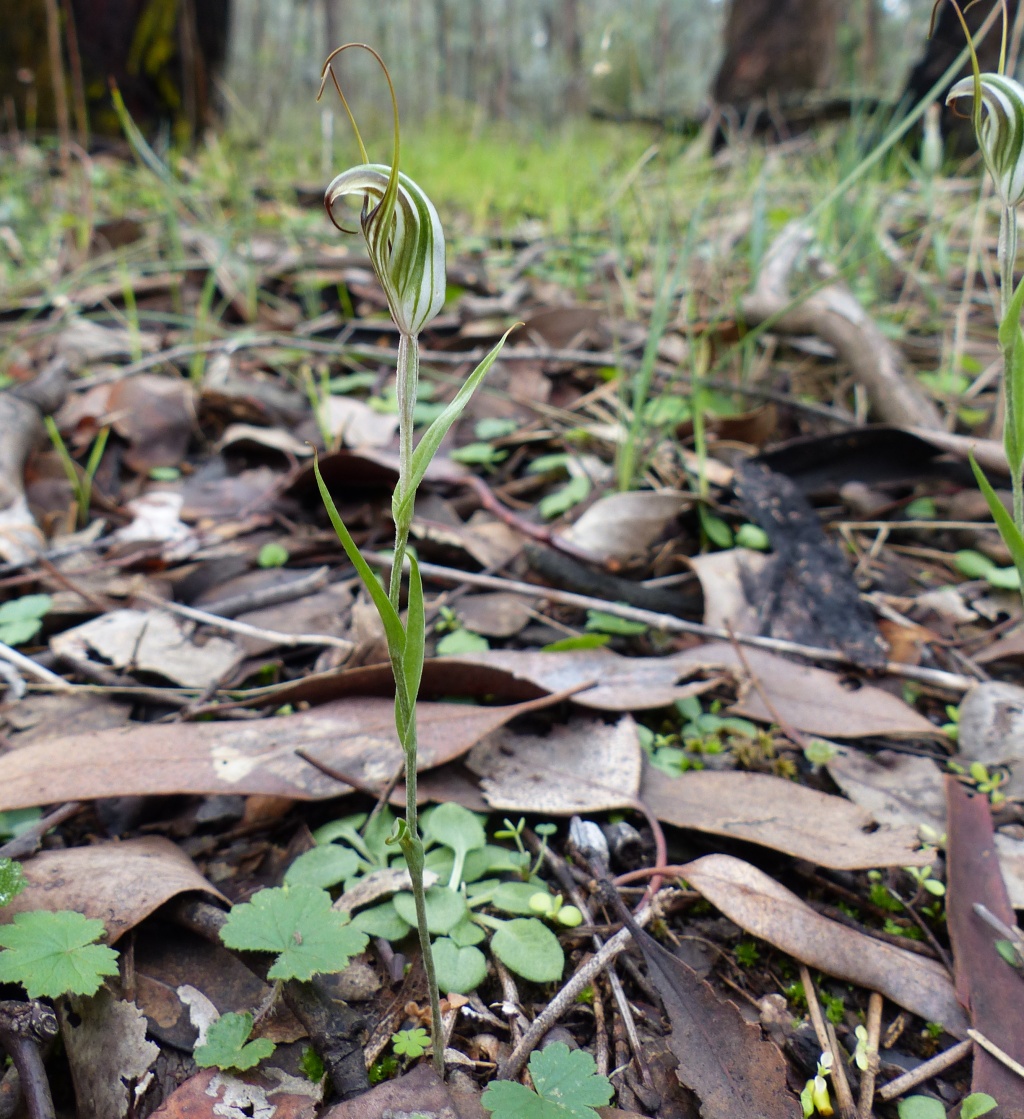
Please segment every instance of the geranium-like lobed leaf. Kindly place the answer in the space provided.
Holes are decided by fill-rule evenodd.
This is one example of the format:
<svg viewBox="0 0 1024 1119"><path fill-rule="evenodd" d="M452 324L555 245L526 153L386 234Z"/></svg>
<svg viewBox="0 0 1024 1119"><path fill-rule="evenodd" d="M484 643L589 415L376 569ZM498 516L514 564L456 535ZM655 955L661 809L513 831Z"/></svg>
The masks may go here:
<svg viewBox="0 0 1024 1119"><path fill-rule="evenodd" d="M367 936L349 923L348 915L332 908L332 900L326 891L307 886L286 886L259 891L249 902L234 906L221 931L222 941L229 948L275 953L277 959L267 973L270 979L309 979L316 973L330 974L344 970L351 958L364 950L368 941Z"/></svg>
<svg viewBox="0 0 1024 1119"><path fill-rule="evenodd" d="M6 906L19 893L23 890L26 884L21 864L9 858L0 858L0 906Z"/></svg>
<svg viewBox="0 0 1024 1119"><path fill-rule="evenodd" d="M495 1119L599 1119L595 1108L607 1105L614 1091L607 1077L596 1075L596 1066L592 1056L581 1050L571 1050L561 1041L533 1053L528 1065L536 1089L536 1093L512 1081L493 1081L481 1097L482 1107L494 1113Z"/></svg>
<svg viewBox="0 0 1024 1119"><path fill-rule="evenodd" d="M205 1044L196 1048L193 1055L197 1065L202 1068L216 1067L223 1070L227 1069L248 1070L273 1053L276 1047L270 1039L262 1038L248 1041L253 1025L252 1013L240 1013L226 1013L210 1024L207 1032Z"/></svg>
<svg viewBox="0 0 1024 1119"><path fill-rule="evenodd" d="M92 995L99 989L104 977L118 973L117 955L109 946L94 943L104 932L103 923L97 919L90 919L77 912L36 910L15 915L13 923L0 928L0 946L7 950L0 952L0 982L21 983L30 998L46 997L55 998L67 993Z"/></svg>

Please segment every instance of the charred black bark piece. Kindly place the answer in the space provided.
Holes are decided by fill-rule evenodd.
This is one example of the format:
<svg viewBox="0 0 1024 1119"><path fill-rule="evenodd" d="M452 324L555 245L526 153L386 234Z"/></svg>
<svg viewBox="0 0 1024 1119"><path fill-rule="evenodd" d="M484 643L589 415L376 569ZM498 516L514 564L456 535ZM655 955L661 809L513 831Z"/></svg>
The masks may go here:
<svg viewBox="0 0 1024 1119"><path fill-rule="evenodd" d="M738 468L735 486L742 510L767 533L774 553L760 574L744 580L746 599L758 608L762 634L842 651L859 667L881 669L886 661L886 645L867 606L861 600L846 559L822 531L817 514L791 480L750 459Z"/></svg>

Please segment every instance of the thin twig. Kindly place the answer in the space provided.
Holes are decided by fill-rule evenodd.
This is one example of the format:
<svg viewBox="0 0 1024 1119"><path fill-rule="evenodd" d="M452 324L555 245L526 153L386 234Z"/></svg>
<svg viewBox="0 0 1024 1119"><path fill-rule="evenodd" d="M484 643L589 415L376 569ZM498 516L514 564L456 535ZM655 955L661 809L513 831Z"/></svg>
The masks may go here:
<svg viewBox="0 0 1024 1119"><path fill-rule="evenodd" d="M531 1024L519 1043L499 1067L497 1076L500 1080L514 1078L521 1070L536 1044L574 1003L579 993L617 956L628 947L633 937L628 928L624 928L607 941L598 952L583 964ZM652 909L648 908L635 915L635 921L642 927L652 919Z"/></svg>
<svg viewBox="0 0 1024 1119"><path fill-rule="evenodd" d="M1001 1063L1020 1077L1024 1078L1024 1066L992 1041L975 1029L967 1029L967 1036Z"/></svg>
<svg viewBox="0 0 1024 1119"><path fill-rule="evenodd" d="M862 1073L857 1113L858 1119L871 1119L876 1078L879 1067L879 1048L883 1002L883 996L876 991L870 994L867 1016L867 1043L866 1047L867 1067Z"/></svg>
<svg viewBox="0 0 1024 1119"><path fill-rule="evenodd" d="M857 1110L847 1076L843 1050L840 1045L832 1022L826 1021L826 1029L831 1051L833 1055L833 1064L832 1068L833 1082L842 1119L857 1119Z"/></svg>
<svg viewBox="0 0 1024 1119"><path fill-rule="evenodd" d="M647 625L656 630L692 634L716 640L731 641L731 635L727 630L688 621L669 615L529 583L421 562L419 566L423 578L458 584L463 584L528 596L582 609L596 609ZM836 650L819 648L787 640L750 634L735 633L734 639L741 644L827 663L857 667L845 654ZM955 693L966 692L978 682L972 678L952 673L889 661L883 670L890 675L922 682ZM375 564L390 564L390 557L367 551L364 558Z"/></svg>
<svg viewBox="0 0 1024 1119"><path fill-rule="evenodd" d="M816 990L806 964L799 962L799 973L810 1017L821 1051L830 1053L832 1057L832 1075L837 1097L844 1119L853 1119L855 1113L852 1097L842 1064L843 1057L837 1041L833 1042L834 1028L831 1036L821 1011ZM840 1086L841 1082L844 1092Z"/></svg>
<svg viewBox="0 0 1024 1119"><path fill-rule="evenodd" d="M336 636L311 634L289 634L256 626L162 599L152 593L142 591L136 597L158 609L162 609L208 626L227 632L273 642L278 645L289 647L308 645L340 648L349 651L352 647L352 642Z"/></svg>
<svg viewBox="0 0 1024 1119"><path fill-rule="evenodd" d="M81 802L72 801L64 804L38 820L19 834L0 847L0 858L21 859L35 851L41 838L49 831L81 812L84 806Z"/></svg>
<svg viewBox="0 0 1024 1119"><path fill-rule="evenodd" d="M58 690L65 691L70 690L73 686L68 681L39 665L33 660L2 642L0 642L0 658L13 665L25 674L49 685Z"/></svg>
<svg viewBox="0 0 1024 1119"><path fill-rule="evenodd" d="M973 1042L969 1037L930 1059L911 1071L900 1076L878 1089L875 1096L884 1102L888 1102L899 1097L956 1064L970 1055L973 1047Z"/></svg>

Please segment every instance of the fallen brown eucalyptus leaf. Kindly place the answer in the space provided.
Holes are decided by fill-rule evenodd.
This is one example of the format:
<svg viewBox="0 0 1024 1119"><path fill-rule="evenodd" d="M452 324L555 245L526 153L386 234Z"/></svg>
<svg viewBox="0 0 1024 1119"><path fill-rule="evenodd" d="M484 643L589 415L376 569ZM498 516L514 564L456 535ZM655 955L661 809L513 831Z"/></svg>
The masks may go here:
<svg viewBox="0 0 1024 1119"><path fill-rule="evenodd" d="M380 1084L363 1095L336 1105L324 1113L321 1119L395 1119L399 1116L422 1116L426 1119L483 1119L484 1114L477 1094L458 1092L443 1083L431 1065L422 1063L403 1075Z"/></svg>
<svg viewBox="0 0 1024 1119"><path fill-rule="evenodd" d="M745 1021L734 1003L721 999L705 980L638 926L631 931L647 963L648 976L659 993L671 1023L669 1046L680 1061L676 1071L679 1081L700 1098L702 1119L792 1119L800 1114L799 1104L787 1087L786 1062L776 1045L762 1036L759 1025Z"/></svg>
<svg viewBox="0 0 1024 1119"><path fill-rule="evenodd" d="M355 787L376 790L387 784L404 761L395 731L393 700L365 697L341 700L290 716L240 722L140 724L37 742L0 756L0 810L109 796L199 794L267 795L314 801L345 795ZM462 755L484 736L518 715L550 704L551 696L523 704L496 707L419 703L419 769L429 769Z"/></svg>
<svg viewBox="0 0 1024 1119"><path fill-rule="evenodd" d="M1024 1062L1024 983L999 955L994 945L998 935L975 913L974 906L979 903L1010 927L1016 922L999 869L994 847L992 821L987 796L971 796L954 777L945 778L948 813L948 886L947 917L955 966L957 998L969 1011L973 1027L1019 1062ZM975 1044L971 1091L987 1093L999 1101L998 1119L1022 1119L1024 1112L1020 1078L983 1048Z"/></svg>
<svg viewBox="0 0 1024 1119"><path fill-rule="evenodd" d="M847 797L870 813L879 824L894 828L914 827L919 833L922 825L932 828L932 840L946 832L946 806L942 772L934 759L886 751L870 755L854 749L842 749L825 767ZM1011 903L1016 908L1024 908L1024 840L998 831L994 837L994 844Z"/></svg>
<svg viewBox="0 0 1024 1119"><path fill-rule="evenodd" d="M902 950L819 915L786 888L750 864L731 856L715 854L685 865L685 880L728 918L747 931L822 972L887 996L891 1001L929 1021L940 1022L953 1036L966 1037L967 1021L956 997L952 983L941 964Z"/></svg>
<svg viewBox="0 0 1024 1119"><path fill-rule="evenodd" d="M190 859L171 841L157 835L137 839L41 852L22 864L27 887L0 910L0 924L10 923L17 913L38 910L72 910L104 922L107 943L113 943L167 901L181 893L201 891L221 901L227 901L198 871Z"/></svg>
<svg viewBox="0 0 1024 1119"><path fill-rule="evenodd" d="M826 794L774 776L736 771L695 771L673 778L650 766L645 770L641 798L663 823L755 843L825 867L849 870L887 866L926 865L930 857L916 850L919 845L916 826L877 827L870 813L842 797Z"/></svg>
<svg viewBox="0 0 1024 1119"><path fill-rule="evenodd" d="M628 714L614 724L579 718L567 724L553 727L546 736L528 735L501 728L474 745L465 763L480 778L483 794L492 809L560 815L607 810L635 803L640 783L642 753L635 721Z"/></svg>

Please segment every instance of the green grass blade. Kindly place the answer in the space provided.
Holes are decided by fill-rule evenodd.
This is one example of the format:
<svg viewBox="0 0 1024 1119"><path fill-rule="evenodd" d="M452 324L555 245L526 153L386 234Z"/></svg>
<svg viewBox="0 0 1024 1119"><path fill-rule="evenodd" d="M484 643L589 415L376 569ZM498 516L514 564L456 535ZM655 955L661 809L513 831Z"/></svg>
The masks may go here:
<svg viewBox="0 0 1024 1119"><path fill-rule="evenodd" d="M384 626L391 657L394 664L401 664L405 648L405 633L399 615L391 603L385 590L363 557L343 522L319 469L318 457L314 451L313 469L323 503L340 542L376 606Z"/></svg>
<svg viewBox="0 0 1024 1119"><path fill-rule="evenodd" d="M440 416L433 421L421 438L413 453L411 476L402 493L400 508L405 513L410 512L417 488L422 480L430 463L447 433L466 407L473 394L493 364L514 326L509 328L495 346L469 376ZM402 519L397 508L395 514L396 523L401 523Z"/></svg>
<svg viewBox="0 0 1024 1119"><path fill-rule="evenodd" d="M985 498L1000 534L1009 551L1022 578L1022 586L1024 586L1024 538L984 473L971 454L969 459L978 486Z"/></svg>

